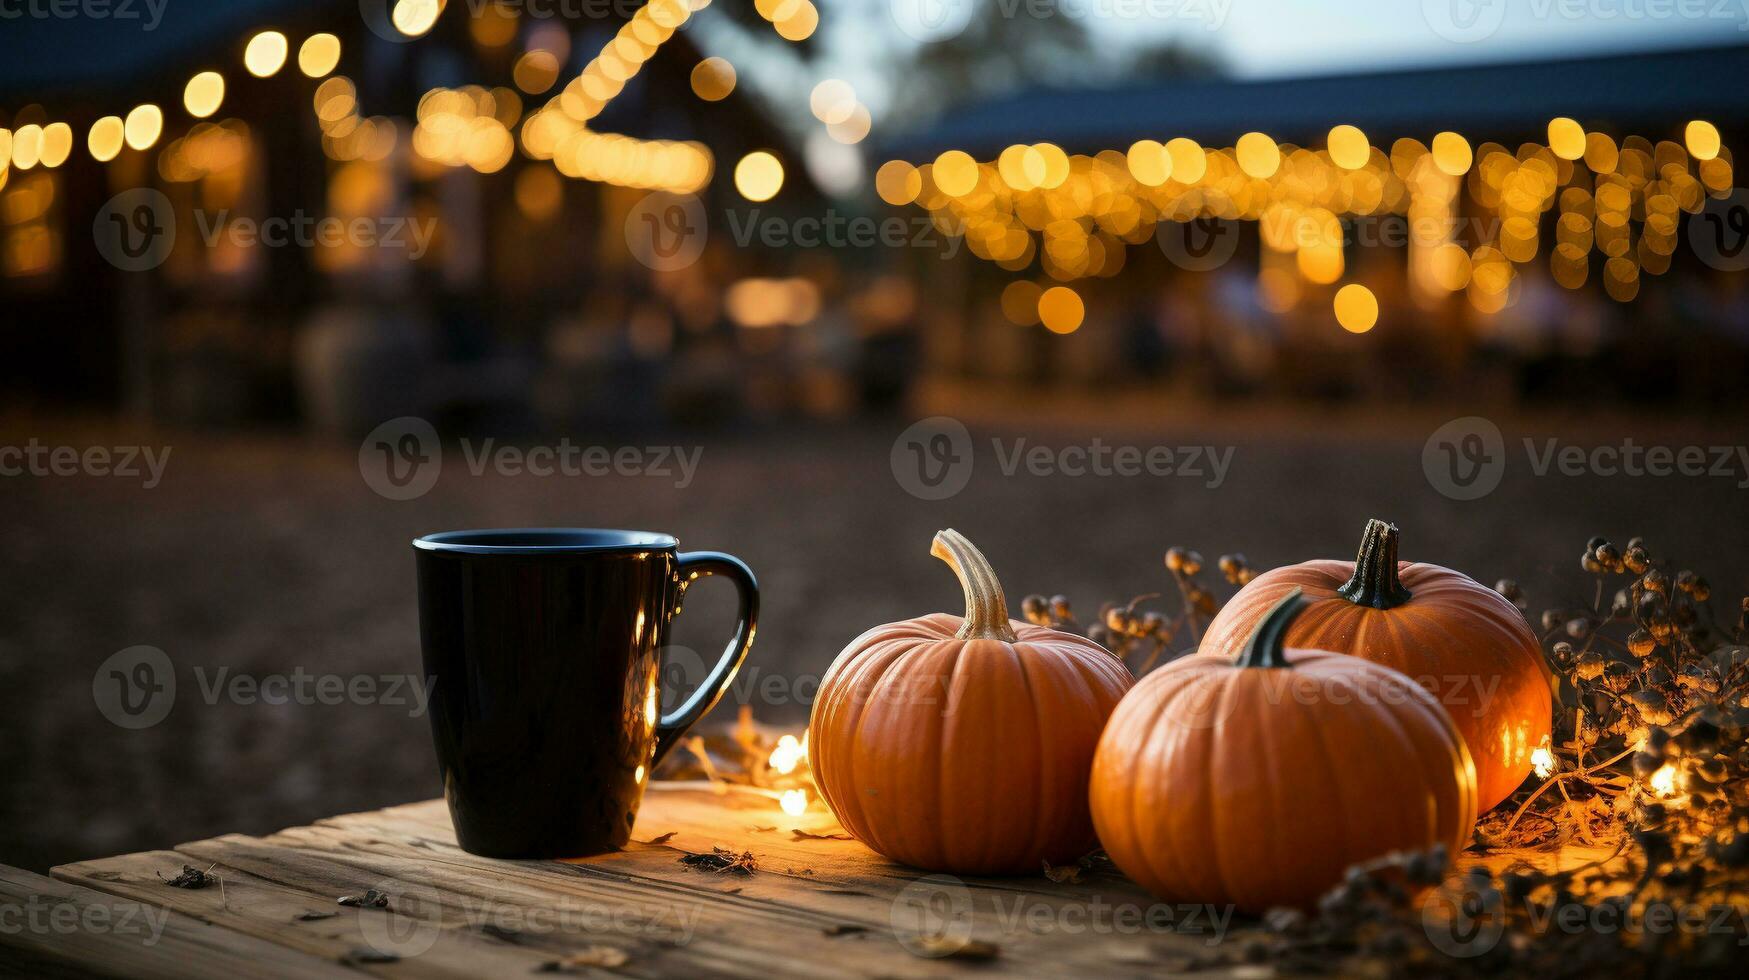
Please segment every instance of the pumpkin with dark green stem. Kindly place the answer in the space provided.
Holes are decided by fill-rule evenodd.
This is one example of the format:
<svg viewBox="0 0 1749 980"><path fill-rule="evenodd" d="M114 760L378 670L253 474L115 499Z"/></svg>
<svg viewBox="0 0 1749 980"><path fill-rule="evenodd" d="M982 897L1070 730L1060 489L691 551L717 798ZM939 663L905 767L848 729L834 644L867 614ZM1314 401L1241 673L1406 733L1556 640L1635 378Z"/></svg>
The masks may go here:
<svg viewBox="0 0 1749 980"><path fill-rule="evenodd" d="M1291 645L1349 654L1396 669L1417 681L1445 705L1475 758L1480 808L1485 811L1510 795L1532 769L1531 754L1550 736L1552 716L1551 676L1537 640L1519 609L1497 592L1454 570L1426 563L1399 562L1399 529L1385 521L1369 520L1355 561L1317 560L1267 571L1243 587L1214 618L1203 641L1204 650L1237 650L1267 612L1291 590L1303 590L1309 606L1290 626L1287 640Z"/></svg>
<svg viewBox="0 0 1749 980"><path fill-rule="evenodd" d="M1283 647L1291 625L1307 604L1295 589L1264 615L1247 640L1237 650L1204 643L1203 652L1171 662L1144 677L1115 709L1095 753L1089 793L1094 822L1105 851L1119 868L1165 901L1231 905L1253 914L1278 906L1306 908L1340 880L1346 868L1398 849L1461 848L1468 840L1476 817L1475 768L1452 720L1430 694L1397 671L1345 654Z"/></svg>

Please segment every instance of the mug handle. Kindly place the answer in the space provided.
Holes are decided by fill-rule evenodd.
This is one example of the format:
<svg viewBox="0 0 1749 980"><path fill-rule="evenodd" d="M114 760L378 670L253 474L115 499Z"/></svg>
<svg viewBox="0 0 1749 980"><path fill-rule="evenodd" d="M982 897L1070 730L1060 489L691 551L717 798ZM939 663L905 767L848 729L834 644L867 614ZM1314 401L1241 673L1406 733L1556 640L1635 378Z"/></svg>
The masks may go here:
<svg viewBox="0 0 1749 980"><path fill-rule="evenodd" d="M722 656L706 678L686 702L661 717L658 724L654 755L650 765L652 769L672 750L689 728L713 708L725 692L748 653L755 634L759 608L758 586L754 574L746 564L731 555L718 552L692 552L677 555L681 594L695 581L704 576L724 576L735 585L739 598L736 632L724 649Z"/></svg>

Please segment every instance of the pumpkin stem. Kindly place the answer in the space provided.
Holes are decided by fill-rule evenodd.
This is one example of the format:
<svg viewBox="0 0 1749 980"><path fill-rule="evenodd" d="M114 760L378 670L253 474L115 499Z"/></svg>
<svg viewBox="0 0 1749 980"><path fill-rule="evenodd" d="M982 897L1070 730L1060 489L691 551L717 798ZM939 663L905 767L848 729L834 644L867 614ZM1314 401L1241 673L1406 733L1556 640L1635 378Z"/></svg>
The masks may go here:
<svg viewBox="0 0 1749 980"><path fill-rule="evenodd" d="M1291 666L1285 657L1284 644L1288 625L1307 605L1300 588L1295 588L1271 608L1259 622L1236 661L1238 667L1284 668Z"/></svg>
<svg viewBox="0 0 1749 980"><path fill-rule="evenodd" d="M1400 581L1398 567L1399 530L1395 525L1376 519L1368 521L1357 555L1353 577L1337 590L1337 594L1355 604L1383 610L1405 604L1413 595Z"/></svg>
<svg viewBox="0 0 1749 980"><path fill-rule="evenodd" d="M1008 609L1002 588L986 557L968 540L953 528L939 531L932 543L931 554L947 563L959 579L964 591L966 606L964 624L957 634L959 639L995 639L1012 643L1017 638L1009 625Z"/></svg>

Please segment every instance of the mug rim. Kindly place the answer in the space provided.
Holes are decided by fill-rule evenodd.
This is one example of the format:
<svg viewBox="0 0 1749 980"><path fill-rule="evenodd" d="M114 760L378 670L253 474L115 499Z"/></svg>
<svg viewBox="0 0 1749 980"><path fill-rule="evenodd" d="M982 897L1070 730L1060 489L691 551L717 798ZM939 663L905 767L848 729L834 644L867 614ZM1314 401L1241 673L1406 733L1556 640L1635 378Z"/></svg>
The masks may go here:
<svg viewBox="0 0 1749 980"><path fill-rule="evenodd" d="M435 532L415 538L412 543L416 549L436 553L488 555L559 555L678 549L678 541L674 536L655 532L591 528L542 527L538 528L491 528Z"/></svg>

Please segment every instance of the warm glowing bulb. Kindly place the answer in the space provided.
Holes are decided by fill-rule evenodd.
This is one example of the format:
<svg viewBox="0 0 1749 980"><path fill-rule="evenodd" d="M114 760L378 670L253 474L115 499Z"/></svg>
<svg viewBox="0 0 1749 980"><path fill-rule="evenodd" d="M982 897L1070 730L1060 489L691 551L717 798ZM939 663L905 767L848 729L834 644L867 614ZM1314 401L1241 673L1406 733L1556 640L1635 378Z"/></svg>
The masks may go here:
<svg viewBox="0 0 1749 980"><path fill-rule="evenodd" d="M1540 746L1532 752L1531 761L1535 775L1539 778L1546 778L1554 772L1555 762L1553 754L1547 746Z"/></svg>
<svg viewBox="0 0 1749 980"><path fill-rule="evenodd" d="M760 202L770 200L782 187L784 176L782 164L775 155L767 151L755 151L744 156L737 164L734 174L735 187L749 201Z"/></svg>
<svg viewBox="0 0 1749 980"><path fill-rule="evenodd" d="M244 55L244 63L246 68L252 75L263 78L272 76L284 65L288 51L288 43L284 33L270 30L258 33L247 44Z"/></svg>
<svg viewBox="0 0 1749 980"><path fill-rule="evenodd" d="M1473 161L1473 152L1467 140L1458 133L1448 131L1437 134L1433 139L1431 149L1435 164L1440 171L1451 176L1462 176L1468 171Z"/></svg>
<svg viewBox="0 0 1749 980"><path fill-rule="evenodd" d="M1667 763L1652 774L1649 781L1651 788L1660 795L1667 797L1674 795L1675 791L1676 771L1673 765Z"/></svg>
<svg viewBox="0 0 1749 980"><path fill-rule="evenodd" d="M794 789L783 792L780 801L781 807L785 813L794 816L800 816L806 811L808 803L806 791L801 789Z"/></svg>
<svg viewBox="0 0 1749 980"><path fill-rule="evenodd" d="M1696 159L1704 161L1714 159L1719 155L1721 147L1720 135L1714 124L1704 120L1695 120L1688 123L1685 130L1685 142L1689 151Z"/></svg>
<svg viewBox="0 0 1749 980"><path fill-rule="evenodd" d="M959 150L948 150L939 155L934 162L932 176L937 188L952 197L963 197L975 190L979 182L979 169L974 159L966 152Z"/></svg>
<svg viewBox="0 0 1749 980"><path fill-rule="evenodd" d="M787 775L793 772L805 754L800 743L795 736L786 734L780 737L768 760L771 768L780 774Z"/></svg>
<svg viewBox="0 0 1749 980"><path fill-rule="evenodd" d="M1071 334L1081 326L1085 315L1084 302L1074 290L1066 286L1054 286L1042 292L1038 304L1038 316L1044 326L1054 334Z"/></svg>
<svg viewBox="0 0 1749 980"><path fill-rule="evenodd" d="M124 134L127 145L136 150L144 150L150 148L161 135L163 119L162 111L154 104L148 103L137 106L129 112L124 123Z"/></svg>
<svg viewBox="0 0 1749 980"><path fill-rule="evenodd" d="M43 128L38 160L43 167L55 168L64 162L71 153L73 138L71 127L65 122L53 122Z"/></svg>
<svg viewBox="0 0 1749 980"><path fill-rule="evenodd" d="M1366 286L1356 283L1350 283L1339 289L1334 299L1334 311L1338 322L1344 330L1357 334L1368 332L1375 326L1378 316L1378 304L1375 296Z"/></svg>
<svg viewBox="0 0 1749 980"><path fill-rule="evenodd" d="M308 38L300 47L298 57L299 68L307 77L316 78L325 76L336 68L341 54L340 41L334 34L318 33Z"/></svg>
<svg viewBox="0 0 1749 980"><path fill-rule="evenodd" d="M1548 124L1549 147L1556 156L1562 159L1572 161L1582 158L1586 147L1586 132L1576 120L1566 117L1557 117Z"/></svg>
<svg viewBox="0 0 1749 980"><path fill-rule="evenodd" d="M184 96L184 105L189 114L197 118L204 118L210 116L217 111L223 100L225 92L225 83L223 78L217 71L203 71L192 77L185 87Z"/></svg>
<svg viewBox="0 0 1749 980"><path fill-rule="evenodd" d="M435 25L437 19L443 8L443 0L397 0L391 15L392 22L398 31L408 37L417 37L426 33Z"/></svg>
<svg viewBox="0 0 1749 980"><path fill-rule="evenodd" d="M1235 154L1240 167L1248 176L1258 179L1266 179L1274 175L1280 164L1280 150L1274 140L1262 132L1251 132L1240 137L1235 146Z"/></svg>
<svg viewBox="0 0 1749 980"><path fill-rule="evenodd" d="M124 142L124 122L119 116L105 116L93 123L88 134L87 147L93 158L99 162L106 162L113 159L119 154Z"/></svg>
<svg viewBox="0 0 1749 980"><path fill-rule="evenodd" d="M1362 130L1352 125L1343 124L1333 127L1329 132L1327 139L1328 152L1333 162L1338 166L1347 170L1358 170L1366 165L1370 156L1371 149L1366 136Z"/></svg>

